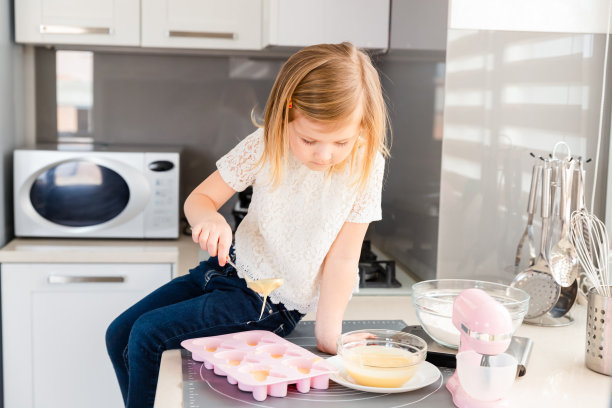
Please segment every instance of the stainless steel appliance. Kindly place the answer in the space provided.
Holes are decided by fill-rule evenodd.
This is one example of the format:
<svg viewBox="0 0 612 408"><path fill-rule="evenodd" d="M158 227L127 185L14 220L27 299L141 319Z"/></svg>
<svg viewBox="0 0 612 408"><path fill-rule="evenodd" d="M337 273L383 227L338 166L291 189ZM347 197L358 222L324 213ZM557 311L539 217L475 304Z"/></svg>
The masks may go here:
<svg viewBox="0 0 612 408"><path fill-rule="evenodd" d="M14 211L15 235L22 237L148 238L178 238L180 150L146 146L78 145L61 145L39 145L34 148L14 150Z"/></svg>

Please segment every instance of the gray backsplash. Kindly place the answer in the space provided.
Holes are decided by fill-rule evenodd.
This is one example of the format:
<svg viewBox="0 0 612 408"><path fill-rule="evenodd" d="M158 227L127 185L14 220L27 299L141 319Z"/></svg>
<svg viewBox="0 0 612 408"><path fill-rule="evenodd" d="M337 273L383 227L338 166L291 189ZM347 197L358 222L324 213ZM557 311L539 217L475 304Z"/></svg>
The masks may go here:
<svg viewBox="0 0 612 408"><path fill-rule="evenodd" d="M93 134L96 142L169 144L183 146L181 200L215 169L215 161L255 128L250 119L251 111L262 112L275 77L285 59L277 57L257 58L193 55L168 55L95 52L94 57L94 85ZM393 51L387 55L374 58L380 69L391 115L394 139L383 198L383 221L371 225L369 235L376 245L410 269L413 274L422 278L432 277L435 273L441 149L441 117L444 57L443 52L421 52ZM39 141L55 140L55 96L52 81L54 69L53 51L37 47L37 124ZM235 201L231 201L220 210L231 221L231 210Z"/></svg>

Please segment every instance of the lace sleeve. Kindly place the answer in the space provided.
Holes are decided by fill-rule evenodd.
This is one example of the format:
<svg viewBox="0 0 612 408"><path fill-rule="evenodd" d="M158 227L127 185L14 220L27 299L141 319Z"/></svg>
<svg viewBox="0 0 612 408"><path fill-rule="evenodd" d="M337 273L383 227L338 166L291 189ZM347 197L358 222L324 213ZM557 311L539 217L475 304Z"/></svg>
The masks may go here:
<svg viewBox="0 0 612 408"><path fill-rule="evenodd" d="M345 222L362 223L367 223L382 219L381 201L385 161L381 154L377 154L374 165L367 184L363 191L358 195L348 216Z"/></svg>
<svg viewBox="0 0 612 408"><path fill-rule="evenodd" d="M223 180L233 189L239 192L252 185L259 167L257 163L263 153L264 143L262 129L258 129L243 140L230 151L215 163Z"/></svg>

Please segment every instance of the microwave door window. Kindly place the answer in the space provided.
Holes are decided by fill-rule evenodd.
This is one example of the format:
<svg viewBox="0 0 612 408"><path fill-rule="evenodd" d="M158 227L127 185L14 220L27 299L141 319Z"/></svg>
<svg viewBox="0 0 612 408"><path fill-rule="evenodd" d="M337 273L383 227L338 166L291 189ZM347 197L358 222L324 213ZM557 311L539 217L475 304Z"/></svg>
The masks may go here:
<svg viewBox="0 0 612 408"><path fill-rule="evenodd" d="M35 211L44 218L56 224L72 227L83 227L99 225L115 218L127 207L130 196L129 188L125 180L116 172L106 167L87 161L71 161L55 166L40 174L34 183L30 191L30 199Z"/></svg>

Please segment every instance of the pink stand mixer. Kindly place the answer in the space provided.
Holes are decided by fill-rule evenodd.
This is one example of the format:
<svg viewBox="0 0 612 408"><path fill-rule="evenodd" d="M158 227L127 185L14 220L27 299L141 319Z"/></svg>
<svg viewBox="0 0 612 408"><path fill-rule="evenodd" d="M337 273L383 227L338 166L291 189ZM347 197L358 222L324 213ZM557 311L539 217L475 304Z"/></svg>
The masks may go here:
<svg viewBox="0 0 612 408"><path fill-rule="evenodd" d="M500 408L509 406L506 396L510 389L516 376L517 360L511 355L504 353L510 344L513 331L511 318L507 309L484 291L473 288L461 292L456 298L453 305L452 323L460 332L460 342L457 357L457 367L455 372L447 382L446 386L452 395L454 404L460 408Z"/></svg>

